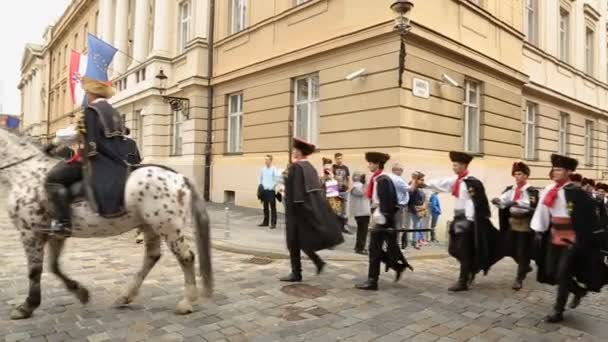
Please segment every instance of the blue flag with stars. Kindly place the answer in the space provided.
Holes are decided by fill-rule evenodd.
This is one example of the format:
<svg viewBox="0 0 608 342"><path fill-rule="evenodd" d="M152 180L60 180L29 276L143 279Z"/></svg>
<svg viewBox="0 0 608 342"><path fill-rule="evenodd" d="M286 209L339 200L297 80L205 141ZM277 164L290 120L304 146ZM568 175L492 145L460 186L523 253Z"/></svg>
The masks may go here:
<svg viewBox="0 0 608 342"><path fill-rule="evenodd" d="M118 50L109 44L89 33L87 37L88 47L88 58L86 70L83 76L97 81L108 82L109 80L107 72L109 64L111 63L115 55Z"/></svg>

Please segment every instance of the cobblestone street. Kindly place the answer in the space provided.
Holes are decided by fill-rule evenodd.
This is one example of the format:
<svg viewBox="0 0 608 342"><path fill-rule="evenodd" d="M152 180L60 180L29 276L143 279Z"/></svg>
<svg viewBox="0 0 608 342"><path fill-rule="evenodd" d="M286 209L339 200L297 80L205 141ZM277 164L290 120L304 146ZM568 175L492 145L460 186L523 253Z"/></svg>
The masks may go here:
<svg viewBox="0 0 608 342"><path fill-rule="evenodd" d="M313 276L311 264L305 263L305 281L302 286L287 286L277 281L277 277L288 272L288 261L254 258L246 255L214 251L216 290L214 298L196 305L194 313L188 316L175 316L173 310L182 293L183 277L171 253L166 253L148 278L134 304L126 309L111 308L113 301L119 295L141 263L143 247L134 243L133 233L110 239L73 240L68 243L63 261L65 272L80 281L91 290L92 302L84 307L62 287L54 276L45 273L42 280L43 302L32 318L24 321L8 321L11 308L23 301L27 290L27 275L24 255L17 234L10 226L3 207L0 211L0 332L4 341L226 341L458 341L543 341L590 340L604 341L608 339L608 298L605 294L588 296L579 309L567 313L565 325L550 325L541 321L553 301L553 289L528 281L524 290L516 293L509 289L515 267L510 260L505 260L492 270L488 277L479 277L473 291L460 294L449 294L446 289L456 275L456 264L452 259L414 260L415 273L406 273L400 283L392 283L392 273L383 278L380 292L366 292L355 290L352 285L366 274L366 264L362 262L331 262L322 276Z"/></svg>

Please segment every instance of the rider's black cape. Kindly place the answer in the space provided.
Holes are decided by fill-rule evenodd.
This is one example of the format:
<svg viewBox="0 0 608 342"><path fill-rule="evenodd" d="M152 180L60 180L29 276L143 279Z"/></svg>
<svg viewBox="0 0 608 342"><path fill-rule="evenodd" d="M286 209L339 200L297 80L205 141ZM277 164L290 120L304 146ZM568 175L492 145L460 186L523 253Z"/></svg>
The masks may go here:
<svg viewBox="0 0 608 342"><path fill-rule="evenodd" d="M124 127L119 113L107 102L103 100L90 104L84 112L85 130L86 128L83 160L84 164L84 177L86 194L90 204L101 216L112 217L124 214L124 192L128 171L127 165L125 161L126 157L121 154L124 149L125 141L123 137Z"/></svg>

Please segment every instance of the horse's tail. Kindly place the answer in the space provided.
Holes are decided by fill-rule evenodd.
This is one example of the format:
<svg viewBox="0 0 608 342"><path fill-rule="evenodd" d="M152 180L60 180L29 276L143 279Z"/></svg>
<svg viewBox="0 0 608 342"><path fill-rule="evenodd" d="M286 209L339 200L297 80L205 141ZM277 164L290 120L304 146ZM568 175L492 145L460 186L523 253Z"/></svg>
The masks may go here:
<svg viewBox="0 0 608 342"><path fill-rule="evenodd" d="M214 284L211 255L211 251L210 224L209 217L203 202L196 188L188 178L184 177L185 181L191 192L191 207L193 218L195 239L199 258L199 268L203 286L203 295L206 297L210 297L213 292L213 288Z"/></svg>

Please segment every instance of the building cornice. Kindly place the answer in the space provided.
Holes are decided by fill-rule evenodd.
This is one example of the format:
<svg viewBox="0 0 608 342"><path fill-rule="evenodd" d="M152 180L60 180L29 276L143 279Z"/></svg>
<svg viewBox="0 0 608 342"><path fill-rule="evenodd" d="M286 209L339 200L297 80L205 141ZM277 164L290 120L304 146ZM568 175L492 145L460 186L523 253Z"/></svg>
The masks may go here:
<svg viewBox="0 0 608 342"><path fill-rule="evenodd" d="M525 38L525 34L514 27L493 14L483 7L475 4L468 0L451 0L457 3L474 11L497 26L502 28L511 34L518 38L522 40Z"/></svg>
<svg viewBox="0 0 608 342"><path fill-rule="evenodd" d="M541 84L531 81L524 85L523 91L524 95L534 95L540 97L549 97L560 104L571 108L575 111L582 111L594 114L598 116L608 116L608 110L582 102L577 99Z"/></svg>

